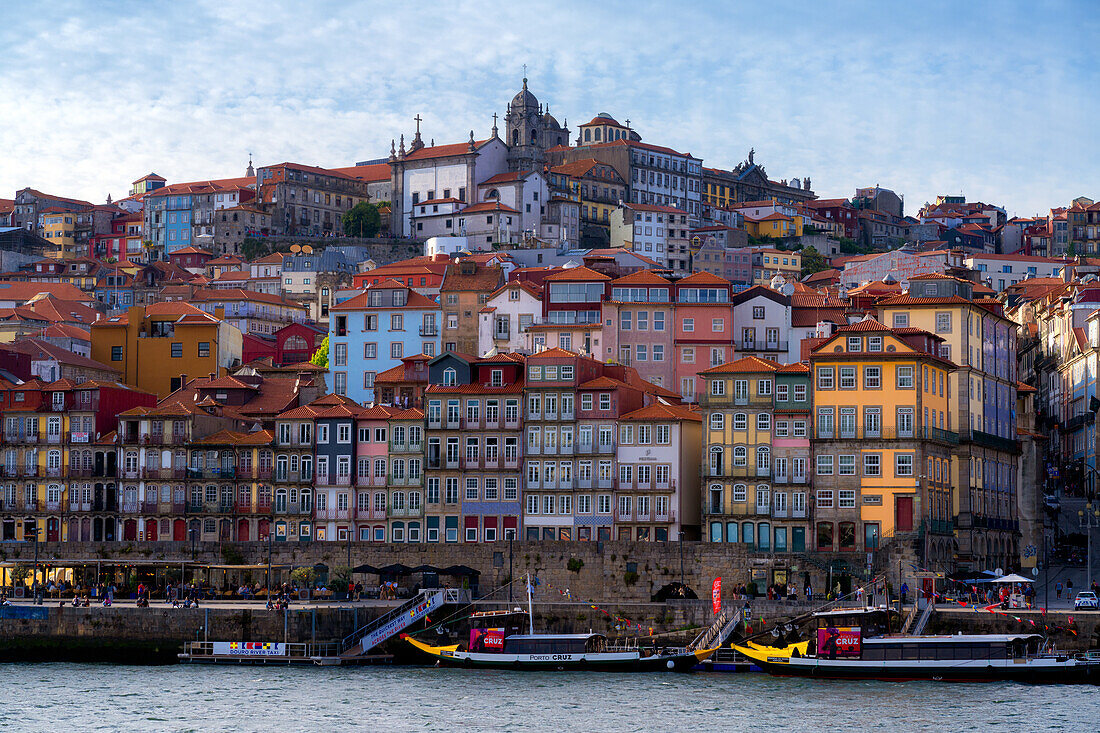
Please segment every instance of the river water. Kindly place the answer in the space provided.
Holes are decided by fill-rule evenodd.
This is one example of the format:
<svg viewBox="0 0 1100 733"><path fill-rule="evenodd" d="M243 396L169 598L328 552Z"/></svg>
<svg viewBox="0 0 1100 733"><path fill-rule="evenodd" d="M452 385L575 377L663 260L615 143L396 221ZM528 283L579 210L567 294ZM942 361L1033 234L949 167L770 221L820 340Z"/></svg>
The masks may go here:
<svg viewBox="0 0 1100 733"><path fill-rule="evenodd" d="M773 678L757 674L679 674L521 673L412 667L326 668L175 666L151 667L58 663L0 665L0 731L272 731L418 731L425 730L574 731L655 731L826 730L959 731L1095 731L1100 719L1100 688L1093 686L1031 686L1003 683L978 684L849 682Z"/></svg>

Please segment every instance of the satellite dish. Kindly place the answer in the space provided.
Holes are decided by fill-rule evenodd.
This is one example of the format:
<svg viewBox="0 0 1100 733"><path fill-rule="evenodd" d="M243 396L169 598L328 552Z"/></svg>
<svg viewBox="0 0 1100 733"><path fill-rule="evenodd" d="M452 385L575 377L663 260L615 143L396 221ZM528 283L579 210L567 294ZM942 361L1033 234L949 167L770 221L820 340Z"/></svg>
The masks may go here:
<svg viewBox="0 0 1100 733"><path fill-rule="evenodd" d="M302 249L300 245L296 244L290 246L290 251L295 254L299 253Z"/></svg>
<svg viewBox="0 0 1100 733"><path fill-rule="evenodd" d="M303 245L302 248L303 253L308 254L312 254L313 250L312 246L307 244L308 245Z"/></svg>
<svg viewBox="0 0 1100 733"><path fill-rule="evenodd" d="M1034 577L1038 577L1039 573L1039 571L1038 567L1036 567L1032 569L1033 578Z"/></svg>

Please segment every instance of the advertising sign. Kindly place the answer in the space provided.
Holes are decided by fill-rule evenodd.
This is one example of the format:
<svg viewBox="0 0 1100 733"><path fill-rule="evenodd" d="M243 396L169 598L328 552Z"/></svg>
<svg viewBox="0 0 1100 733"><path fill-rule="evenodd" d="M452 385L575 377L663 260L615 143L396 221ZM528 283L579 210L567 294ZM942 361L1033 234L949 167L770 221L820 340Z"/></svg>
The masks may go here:
<svg viewBox="0 0 1100 733"><path fill-rule="evenodd" d="M504 628L475 628L470 630L469 650L472 652L500 652L503 650L504 638Z"/></svg>
<svg viewBox="0 0 1100 733"><path fill-rule="evenodd" d="M218 655L257 656L286 656L284 644L276 642L212 642L213 654Z"/></svg>
<svg viewBox="0 0 1100 733"><path fill-rule="evenodd" d="M861 654L861 627L829 627L818 629L817 646L819 657L830 659L845 658L859 658Z"/></svg>
<svg viewBox="0 0 1100 733"><path fill-rule="evenodd" d="M721 611L721 577L719 576L713 581L712 590L712 603L713 613L716 615Z"/></svg>

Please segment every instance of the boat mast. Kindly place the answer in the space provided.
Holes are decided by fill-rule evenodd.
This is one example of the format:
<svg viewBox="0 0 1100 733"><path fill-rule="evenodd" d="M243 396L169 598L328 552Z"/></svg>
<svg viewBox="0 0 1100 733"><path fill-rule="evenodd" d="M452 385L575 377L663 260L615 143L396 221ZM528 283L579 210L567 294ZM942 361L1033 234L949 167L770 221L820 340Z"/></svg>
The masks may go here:
<svg viewBox="0 0 1100 733"><path fill-rule="evenodd" d="M530 573L528 571L527 576L527 590L529 610L529 633L534 636L533 619L532 590L532 585Z"/></svg>

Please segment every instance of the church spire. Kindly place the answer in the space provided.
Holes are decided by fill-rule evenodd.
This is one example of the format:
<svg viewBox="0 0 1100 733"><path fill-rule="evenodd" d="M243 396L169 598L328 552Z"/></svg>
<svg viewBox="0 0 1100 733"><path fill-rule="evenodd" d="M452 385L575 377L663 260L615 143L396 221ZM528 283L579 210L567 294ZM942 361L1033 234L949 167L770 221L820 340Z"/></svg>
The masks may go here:
<svg viewBox="0 0 1100 733"><path fill-rule="evenodd" d="M251 153L249 153L249 157L248 164L246 171L246 176L250 178L255 177L255 173L253 165Z"/></svg>
<svg viewBox="0 0 1100 733"><path fill-rule="evenodd" d="M499 138L498 131L498 125L497 127L498 115L494 111L493 117L493 121L492 134L493 138Z"/></svg>
<svg viewBox="0 0 1100 733"><path fill-rule="evenodd" d="M409 147L409 153L414 152L424 147L424 144L421 137L420 124L422 121L422 117L418 114L413 118L416 123L416 130L415 135Z"/></svg>

